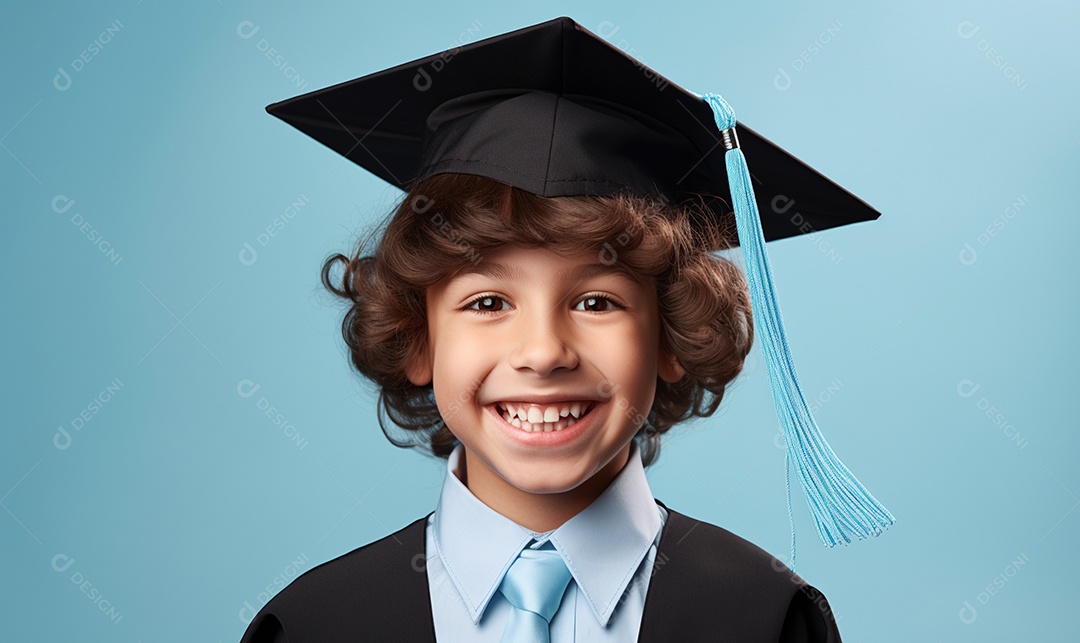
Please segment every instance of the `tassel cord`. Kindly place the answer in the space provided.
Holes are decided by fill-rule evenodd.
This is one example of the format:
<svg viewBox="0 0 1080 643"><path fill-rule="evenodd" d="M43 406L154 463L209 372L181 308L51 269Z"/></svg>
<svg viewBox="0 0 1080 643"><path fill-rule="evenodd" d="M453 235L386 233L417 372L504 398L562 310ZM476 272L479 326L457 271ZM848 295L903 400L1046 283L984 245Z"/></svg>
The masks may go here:
<svg viewBox="0 0 1080 643"><path fill-rule="evenodd" d="M790 468L794 467L805 491L807 502L820 537L829 546L878 534L895 520L839 459L822 434L810 411L797 376L774 287L758 210L745 158L740 149L734 147L726 152L725 161L740 244L743 250L754 315L762 329L760 337L767 364L770 384L786 442L785 469L789 515L792 526L792 566L795 559L795 537L790 495ZM722 131L735 128L734 113L720 95L708 94L701 97L712 107L717 127Z"/></svg>

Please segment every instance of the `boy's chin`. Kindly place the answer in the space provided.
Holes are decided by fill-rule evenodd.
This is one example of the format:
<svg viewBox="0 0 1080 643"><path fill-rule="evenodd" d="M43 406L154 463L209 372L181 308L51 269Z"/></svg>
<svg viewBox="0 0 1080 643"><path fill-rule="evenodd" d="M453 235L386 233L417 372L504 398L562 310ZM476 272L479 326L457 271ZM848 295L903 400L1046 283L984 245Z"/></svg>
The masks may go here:
<svg viewBox="0 0 1080 643"><path fill-rule="evenodd" d="M537 495L546 495L570 492L578 488L590 478L590 476L566 477L559 476L553 477L549 475L541 479L537 479L529 477L516 476L517 479L507 479L508 482L521 491Z"/></svg>
<svg viewBox="0 0 1080 643"><path fill-rule="evenodd" d="M545 495L571 492L585 485L601 472L605 467L601 465L581 468L554 466L550 464L530 463L530 466L516 466L512 475L504 475L504 472L499 472L500 477L521 491L532 494Z"/></svg>

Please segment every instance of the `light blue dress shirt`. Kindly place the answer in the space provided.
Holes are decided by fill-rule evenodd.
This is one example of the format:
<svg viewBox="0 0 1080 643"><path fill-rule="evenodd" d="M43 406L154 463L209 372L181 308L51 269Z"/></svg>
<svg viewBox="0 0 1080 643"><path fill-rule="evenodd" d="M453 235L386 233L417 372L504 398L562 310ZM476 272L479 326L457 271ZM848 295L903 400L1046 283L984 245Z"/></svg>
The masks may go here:
<svg viewBox="0 0 1080 643"><path fill-rule="evenodd" d="M530 531L491 509L474 496L459 478L465 452L460 443L450 455L438 506L426 524L426 561L436 640L499 643L512 608L498 590L505 573L524 547L556 549L574 576L550 625L550 643L567 643L575 641L636 641L661 531L668 513L653 500L636 444L632 445L628 462L605 491L590 506L553 531L542 533Z"/></svg>

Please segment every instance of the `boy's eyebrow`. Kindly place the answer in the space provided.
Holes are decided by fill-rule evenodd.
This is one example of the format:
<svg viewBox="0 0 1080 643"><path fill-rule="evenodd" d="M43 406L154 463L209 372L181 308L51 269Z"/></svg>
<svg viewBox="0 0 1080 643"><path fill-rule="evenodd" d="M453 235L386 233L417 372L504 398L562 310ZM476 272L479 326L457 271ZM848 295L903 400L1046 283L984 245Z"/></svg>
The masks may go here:
<svg viewBox="0 0 1080 643"><path fill-rule="evenodd" d="M557 281L572 277L582 280L601 275L611 274L624 276L639 285L643 285L641 278L630 267L617 263L610 264L596 263L571 266L557 272L554 276ZM469 274L477 274L494 278L523 280L528 276L517 267L494 262L484 262L466 266L453 275L453 279Z"/></svg>

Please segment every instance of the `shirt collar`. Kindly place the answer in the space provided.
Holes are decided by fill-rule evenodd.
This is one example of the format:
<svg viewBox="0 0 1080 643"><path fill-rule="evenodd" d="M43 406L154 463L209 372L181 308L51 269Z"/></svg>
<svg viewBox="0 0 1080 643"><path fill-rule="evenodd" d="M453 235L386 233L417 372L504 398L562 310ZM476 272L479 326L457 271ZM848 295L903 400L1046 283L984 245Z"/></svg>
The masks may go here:
<svg viewBox="0 0 1080 643"><path fill-rule="evenodd" d="M539 545L548 541L559 551L601 626L607 625L623 593L654 542L661 527L660 514L647 482L636 443L632 443L629 461L604 492L587 508L553 531L541 534L528 530L495 511L477 499L458 477L464 463L464 447L459 443L451 453L433 525L436 552L475 623L479 621L508 569L523 548L536 538Z"/></svg>

